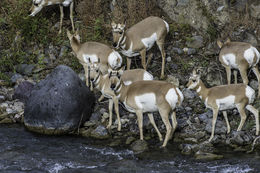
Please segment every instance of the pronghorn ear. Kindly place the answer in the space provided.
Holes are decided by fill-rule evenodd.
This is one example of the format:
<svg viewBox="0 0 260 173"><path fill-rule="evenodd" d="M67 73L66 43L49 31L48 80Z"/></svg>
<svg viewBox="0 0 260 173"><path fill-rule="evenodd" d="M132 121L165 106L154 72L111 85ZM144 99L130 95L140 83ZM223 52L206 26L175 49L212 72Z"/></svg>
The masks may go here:
<svg viewBox="0 0 260 173"><path fill-rule="evenodd" d="M125 66L121 67L118 71L118 73L120 76L124 73L125 67Z"/></svg>
<svg viewBox="0 0 260 173"><path fill-rule="evenodd" d="M219 48L222 48L223 44L220 40L217 40L217 44Z"/></svg>
<svg viewBox="0 0 260 173"><path fill-rule="evenodd" d="M116 24L113 20L111 23L111 26L114 30L116 28Z"/></svg>
<svg viewBox="0 0 260 173"><path fill-rule="evenodd" d="M224 44L230 43L231 41L229 37L228 37Z"/></svg>
<svg viewBox="0 0 260 173"><path fill-rule="evenodd" d="M70 33L68 29L67 30L67 36L70 40L72 38L72 34Z"/></svg>
<svg viewBox="0 0 260 173"><path fill-rule="evenodd" d="M192 75L196 75L196 70L194 69L193 68Z"/></svg>

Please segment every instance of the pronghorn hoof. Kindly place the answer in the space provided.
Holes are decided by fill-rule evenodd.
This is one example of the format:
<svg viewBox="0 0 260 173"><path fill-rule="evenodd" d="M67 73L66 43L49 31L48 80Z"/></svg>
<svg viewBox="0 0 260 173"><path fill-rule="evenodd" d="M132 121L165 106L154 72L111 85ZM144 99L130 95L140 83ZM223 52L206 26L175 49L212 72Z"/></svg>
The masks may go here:
<svg viewBox="0 0 260 173"><path fill-rule="evenodd" d="M110 129L111 127L111 125L107 125L107 127L105 128Z"/></svg>
<svg viewBox="0 0 260 173"><path fill-rule="evenodd" d="M121 126L120 128L118 127L117 131L121 131Z"/></svg>

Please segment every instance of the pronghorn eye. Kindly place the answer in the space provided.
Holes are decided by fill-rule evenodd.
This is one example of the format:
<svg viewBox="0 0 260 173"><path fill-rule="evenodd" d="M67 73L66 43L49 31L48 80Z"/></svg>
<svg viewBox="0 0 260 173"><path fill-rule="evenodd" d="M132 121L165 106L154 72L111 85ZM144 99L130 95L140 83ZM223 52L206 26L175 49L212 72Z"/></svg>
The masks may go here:
<svg viewBox="0 0 260 173"><path fill-rule="evenodd" d="M96 72L98 72L98 69L96 69Z"/></svg>
<svg viewBox="0 0 260 173"><path fill-rule="evenodd" d="M119 34L122 34L124 32L120 31L119 30Z"/></svg>
<svg viewBox="0 0 260 173"><path fill-rule="evenodd" d="M34 3L34 5L38 7L39 5L40 4Z"/></svg>
<svg viewBox="0 0 260 173"><path fill-rule="evenodd" d="M197 81L194 79L191 81L195 83Z"/></svg>

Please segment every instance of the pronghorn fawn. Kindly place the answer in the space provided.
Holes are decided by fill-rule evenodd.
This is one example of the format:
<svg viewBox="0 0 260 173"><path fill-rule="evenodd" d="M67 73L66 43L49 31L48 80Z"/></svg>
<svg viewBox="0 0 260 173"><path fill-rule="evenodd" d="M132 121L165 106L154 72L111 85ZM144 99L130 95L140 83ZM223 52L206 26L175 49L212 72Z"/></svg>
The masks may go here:
<svg viewBox="0 0 260 173"><path fill-rule="evenodd" d="M106 74L109 67L113 69L115 69L121 67L122 62L122 58L119 53L115 51L108 46L104 44L96 42L90 42L80 43L80 37L77 30L73 35L68 31L67 30L67 35L70 41L71 46L73 51L81 64L82 64L85 71L86 83L87 86L89 86L89 72L88 68L90 63L99 62L102 74Z"/></svg>
<svg viewBox="0 0 260 173"><path fill-rule="evenodd" d="M41 11L43 7L51 5L59 4L60 10L60 24L59 33L60 35L63 21L64 14L63 11L63 6L68 7L66 6L70 6L70 18L72 26L73 33L75 31L74 27L73 16L73 7L74 3L73 0L33 0L33 2L32 6L30 10L31 12L30 16L34 16L39 12Z"/></svg>
<svg viewBox="0 0 260 173"><path fill-rule="evenodd" d="M172 136L177 126L175 107L181 105L183 99L183 95L181 91L177 87L170 83L163 81L140 81L134 82L129 86L124 85L122 79L115 75L110 75L111 88L119 99L124 105L127 110L136 114L137 118L140 135L140 139L143 140L143 113L147 112L150 121L154 127L159 137L160 141L162 141L162 136L157 127L154 121L153 112L159 111L159 112L167 131L162 147L166 146L168 141ZM172 110L171 116L173 127L171 125L169 121L169 114Z"/></svg>
<svg viewBox="0 0 260 173"><path fill-rule="evenodd" d="M245 107L249 111L254 114L256 123L256 135L260 134L259 133L259 115L258 110L251 105L255 98L255 92L252 88L245 84L237 84L223 85L217 86L210 88L206 88L204 84L200 78L200 74L197 74L195 70L194 70L191 76L187 85L188 89L196 90L199 96L205 104L206 107L213 110L212 129L211 136L209 142L213 139L214 136L215 126L219 110L224 112L223 113L227 126L227 133L231 132L230 131L230 127L227 116L226 110L237 108L240 114L241 119L237 131L241 130L246 120L247 116L245 112Z"/></svg>
<svg viewBox="0 0 260 173"><path fill-rule="evenodd" d="M101 96L98 101L100 101L105 97L109 99L109 123L106 128L110 128L112 124L112 113L113 105L114 103L114 108L117 116L118 124L118 129L116 130L120 131L121 129L121 122L119 112L118 103L118 99L115 94L110 88L111 84L109 79L109 75L110 74L118 75L120 75L124 83L124 85L129 85L133 82L143 80L153 80L153 76L149 73L146 71L142 69L138 69L128 70L124 71L122 67L120 70L113 70L109 67L108 72L110 73L102 75L101 71L100 70L99 64L95 63L91 63L90 68L90 80L93 84L92 85L103 94Z"/></svg>
<svg viewBox="0 0 260 173"><path fill-rule="evenodd" d="M161 78L164 78L165 58L165 53L164 46L165 38L169 30L169 26L167 22L160 18L151 16L141 21L125 31L125 24L117 24L113 22L111 23L113 36L113 46L116 48L121 50L121 53L127 56L127 70L129 70L131 65L131 57L138 56L136 55L141 55L142 66L146 71L147 66L150 61L150 56L146 63L146 51L150 49L154 45L155 41L161 52L162 57L162 61Z"/></svg>
<svg viewBox="0 0 260 173"><path fill-rule="evenodd" d="M258 98L260 95L260 77L258 69L258 63L260 58L260 54L257 49L250 44L249 43L241 42L231 42L229 38L227 41L223 43L218 40L217 43L218 45L221 49L219 56L219 60L224 67L225 67L227 75L227 80L229 85L231 82L231 69L235 69L234 71L235 83L237 83L237 70L239 70L244 84L248 85L247 69L252 68L254 73L256 76L258 80Z"/></svg>

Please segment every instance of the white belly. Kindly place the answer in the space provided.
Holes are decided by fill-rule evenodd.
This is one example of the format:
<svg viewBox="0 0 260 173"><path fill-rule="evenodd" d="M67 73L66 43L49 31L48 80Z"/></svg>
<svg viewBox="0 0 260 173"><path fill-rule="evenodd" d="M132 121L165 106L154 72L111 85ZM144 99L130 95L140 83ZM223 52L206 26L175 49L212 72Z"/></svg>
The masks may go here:
<svg viewBox="0 0 260 173"><path fill-rule="evenodd" d="M137 105L139 109L143 110L143 112L154 112L158 110L156 103L156 97L154 93L146 93L148 94L138 95L140 96L135 96L135 100L136 104Z"/></svg>
<svg viewBox="0 0 260 173"><path fill-rule="evenodd" d="M123 50L125 49L121 50L121 53L128 57L133 57L141 54L138 53L140 52L133 52L133 42L131 42L130 47L128 50Z"/></svg>
<svg viewBox="0 0 260 173"><path fill-rule="evenodd" d="M152 47L157 39L157 35L158 34L154 33L149 37L141 39L142 42L148 51L151 47Z"/></svg>
<svg viewBox="0 0 260 173"><path fill-rule="evenodd" d="M230 53L231 54L226 54L222 56L223 61L224 63L232 68L238 69L238 65L236 63L236 56L234 54Z"/></svg>
<svg viewBox="0 0 260 173"><path fill-rule="evenodd" d="M224 97L226 98L216 99L216 103L219 109L219 110L223 110L232 109L236 107L235 102L235 96L233 95L229 95L231 96Z"/></svg>
<svg viewBox="0 0 260 173"><path fill-rule="evenodd" d="M122 58L119 53L113 50L109 55L108 58L108 62L112 69L116 69L120 67L121 67L122 62Z"/></svg>

